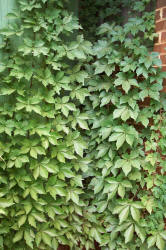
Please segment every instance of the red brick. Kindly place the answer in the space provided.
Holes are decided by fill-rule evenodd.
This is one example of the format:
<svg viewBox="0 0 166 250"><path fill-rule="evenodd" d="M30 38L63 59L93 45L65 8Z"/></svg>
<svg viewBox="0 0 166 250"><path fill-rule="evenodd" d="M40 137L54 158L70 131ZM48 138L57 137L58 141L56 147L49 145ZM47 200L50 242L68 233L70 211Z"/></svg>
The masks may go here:
<svg viewBox="0 0 166 250"><path fill-rule="evenodd" d="M160 91L166 93L166 86L163 86L163 89Z"/></svg>
<svg viewBox="0 0 166 250"><path fill-rule="evenodd" d="M160 55L160 58L162 62L162 64L166 64L166 54L164 55Z"/></svg>
<svg viewBox="0 0 166 250"><path fill-rule="evenodd" d="M158 22L156 24L156 32L158 32L166 29L166 20Z"/></svg>
<svg viewBox="0 0 166 250"><path fill-rule="evenodd" d="M162 71L166 72L166 66L163 66L162 69Z"/></svg>
<svg viewBox="0 0 166 250"><path fill-rule="evenodd" d="M160 49L160 45L156 45L155 43L154 47L154 51L157 52L161 53Z"/></svg>
<svg viewBox="0 0 166 250"><path fill-rule="evenodd" d="M158 32L158 36L154 38L154 44L159 43L160 43L160 34Z"/></svg>
<svg viewBox="0 0 166 250"><path fill-rule="evenodd" d="M161 42L166 42L166 31L163 31L161 34Z"/></svg>
<svg viewBox="0 0 166 250"><path fill-rule="evenodd" d="M163 82L163 86L166 87L166 79L164 79Z"/></svg>
<svg viewBox="0 0 166 250"><path fill-rule="evenodd" d="M157 43L159 43L159 37L155 37L154 40L155 45Z"/></svg>
<svg viewBox="0 0 166 250"><path fill-rule="evenodd" d="M157 0L157 8L165 7L166 5L166 0Z"/></svg>
<svg viewBox="0 0 166 250"><path fill-rule="evenodd" d="M163 8L162 11L162 18L166 18L166 8Z"/></svg>
<svg viewBox="0 0 166 250"><path fill-rule="evenodd" d="M157 21L161 19L160 14L160 10L157 10L156 13L155 20Z"/></svg>
<svg viewBox="0 0 166 250"><path fill-rule="evenodd" d="M154 50L155 52L164 53L166 52L166 43L162 44L160 44L156 45L155 43L154 47Z"/></svg>
<svg viewBox="0 0 166 250"><path fill-rule="evenodd" d="M163 89L160 91L166 93L166 79L164 79L163 82Z"/></svg>

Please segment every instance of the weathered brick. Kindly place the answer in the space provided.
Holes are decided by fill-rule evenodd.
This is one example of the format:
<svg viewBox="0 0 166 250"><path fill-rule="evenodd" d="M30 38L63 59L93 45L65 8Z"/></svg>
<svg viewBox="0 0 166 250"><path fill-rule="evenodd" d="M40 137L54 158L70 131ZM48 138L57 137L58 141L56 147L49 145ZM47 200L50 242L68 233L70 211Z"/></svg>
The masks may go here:
<svg viewBox="0 0 166 250"><path fill-rule="evenodd" d="M154 51L157 52L162 53L166 53L166 43L162 44L155 44L154 47Z"/></svg>
<svg viewBox="0 0 166 250"><path fill-rule="evenodd" d="M155 45L157 43L159 43L159 37L155 37L154 41Z"/></svg>
<svg viewBox="0 0 166 250"><path fill-rule="evenodd" d="M157 8L165 7L166 5L166 0L157 0Z"/></svg>
<svg viewBox="0 0 166 250"><path fill-rule="evenodd" d="M163 86L163 89L160 91L166 93L166 86Z"/></svg>
<svg viewBox="0 0 166 250"><path fill-rule="evenodd" d="M160 14L161 10L157 10L156 12L155 19L157 21L161 19Z"/></svg>
<svg viewBox="0 0 166 250"><path fill-rule="evenodd" d="M166 93L166 79L164 79L163 82L163 87L162 92Z"/></svg>
<svg viewBox="0 0 166 250"><path fill-rule="evenodd" d="M162 71L166 72L166 66L162 66Z"/></svg>
<svg viewBox="0 0 166 250"><path fill-rule="evenodd" d="M156 25L156 32L163 31L161 30L166 30L166 22L164 19L163 21L157 22Z"/></svg>
<svg viewBox="0 0 166 250"><path fill-rule="evenodd" d="M166 18L166 8L164 8L160 11L162 11L162 18ZM165 6L166 6L166 5L165 4Z"/></svg>
<svg viewBox="0 0 166 250"><path fill-rule="evenodd" d="M155 40L154 51L159 52L161 61L162 61L162 71L165 71L166 73L166 0L157 0L156 13L156 33L159 33L158 39L156 38ZM163 84L163 88L162 92L165 92L166 94L166 79L164 79Z"/></svg>
<svg viewBox="0 0 166 250"><path fill-rule="evenodd" d="M166 79L164 79L163 82L163 86L165 86L166 88Z"/></svg>
<svg viewBox="0 0 166 250"><path fill-rule="evenodd" d="M161 34L161 42L166 42L166 31L163 31Z"/></svg>
<svg viewBox="0 0 166 250"><path fill-rule="evenodd" d="M160 58L162 62L162 64L166 64L166 54L164 55L160 55Z"/></svg>
<svg viewBox="0 0 166 250"><path fill-rule="evenodd" d="M158 36L154 38L154 44L159 43L160 43L161 38L160 40L161 35L162 34L158 33Z"/></svg>

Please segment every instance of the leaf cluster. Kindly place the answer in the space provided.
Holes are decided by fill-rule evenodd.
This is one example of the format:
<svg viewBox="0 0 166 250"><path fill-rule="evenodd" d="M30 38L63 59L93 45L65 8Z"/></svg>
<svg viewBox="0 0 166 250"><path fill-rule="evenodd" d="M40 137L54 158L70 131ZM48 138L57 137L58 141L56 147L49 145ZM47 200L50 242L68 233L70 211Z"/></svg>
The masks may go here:
<svg viewBox="0 0 166 250"><path fill-rule="evenodd" d="M3 60L0 66L1 85L0 92L0 147L0 249L58 249L59 244L67 245L72 249L94 249L94 241L98 242L102 250L126 250L165 249L166 232L165 219L166 197L165 158L166 152L165 113L166 109L165 96L160 94L165 73L161 71L161 64L157 53L150 52L154 37L154 12L146 11L148 5L154 2L149 0L137 1L98 1L94 4L90 1L81 1L81 12L80 16L83 32L77 18L68 9L69 1L55 0L18 0L18 9L7 15L15 20L0 32L2 36L1 52ZM123 7L131 11L127 23L117 18ZM82 11L89 2L92 19L87 18L90 13ZM101 6L105 6L101 12L98 20L94 18ZM96 35L91 35L99 25Z"/></svg>

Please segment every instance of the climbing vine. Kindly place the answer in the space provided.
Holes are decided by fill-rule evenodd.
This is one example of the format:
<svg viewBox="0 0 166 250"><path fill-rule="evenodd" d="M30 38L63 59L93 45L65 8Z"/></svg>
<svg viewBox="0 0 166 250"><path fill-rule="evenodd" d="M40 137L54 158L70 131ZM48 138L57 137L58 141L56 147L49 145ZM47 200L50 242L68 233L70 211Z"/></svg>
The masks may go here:
<svg viewBox="0 0 166 250"><path fill-rule="evenodd" d="M90 94L89 101L86 107L87 112L91 118L88 123L92 129L88 131L89 139L89 147L88 155L91 160L86 177L91 178L88 189L91 194L91 200L88 209L89 213L94 214L103 230L99 229L97 240L103 249L165 249L166 232L165 229L165 202L164 198L165 178L164 161L165 163L165 151L164 118L165 112L164 103L161 101L160 92L162 88L162 81L165 73L161 72L160 65L161 63L156 52L151 52L153 40L155 36L154 31L154 12L146 12L146 6L151 1L143 1L141 3L136 1L131 9L139 14L135 17L131 15L125 24L105 23L100 26L97 33L99 37L93 48L93 52L96 58L91 67L87 66L87 70L91 76L87 84Z"/></svg>
<svg viewBox="0 0 166 250"><path fill-rule="evenodd" d="M14 20L8 26L0 31L2 37L0 71L1 82L0 93L0 147L0 249L58 249L59 244L68 245L72 249L95 249L95 240L102 250L110 250L165 249L166 233L166 204L165 193L166 187L165 162L166 152L165 113L166 109L165 94L160 93L165 75L161 70L161 64L157 53L153 52L154 30L154 11L147 10L155 2L150 0L136 1L96 1L94 5L91 1L80 1L79 20L68 10L69 0L17 0L18 9L7 15ZM128 12L128 21L118 17L123 9Z"/></svg>
<svg viewBox="0 0 166 250"><path fill-rule="evenodd" d="M91 194L91 199L87 210L95 216L101 224L96 239L99 243L102 249L165 249L166 232L165 229L165 202L164 198L165 176L164 164L165 160L165 148L164 121L165 111L164 104L161 100L160 93L162 89L162 81L165 75L160 68L161 63L158 58L158 54L152 51L152 46L155 35L154 32L154 12L145 11L150 1L134 2L132 14L125 24L109 23L105 23L100 26L97 33L99 37L93 48L93 53L96 58L93 62L92 66L87 65L87 71L89 72L90 78L87 83L90 95L86 108L90 118L89 123L90 129L88 132L89 140L88 155L91 160L87 173L86 178L90 178L88 189ZM134 18L134 11L138 13Z"/></svg>
<svg viewBox="0 0 166 250"><path fill-rule="evenodd" d="M30 1L20 0L16 11L8 14L8 18L15 18L13 23L0 31L3 36L3 43L1 44L2 58L0 70L1 81L0 94L6 98L1 100L0 125L0 143L1 147L0 156L0 215L1 219L0 230L0 249L57 249L59 244L67 245L71 247L79 245L83 246L88 237L87 233L83 226L87 224L83 214L83 209L87 201L82 198L84 194L82 173L87 169L88 160L83 155L83 151L88 147L83 135L88 128L87 120L89 116L79 107L84 105L85 98L89 95L88 91L84 86L84 82L88 75L83 66L84 62L91 51L91 43L84 40L82 35L78 35L73 41L71 34L80 28L77 18L66 10L67 1L35 0Z"/></svg>

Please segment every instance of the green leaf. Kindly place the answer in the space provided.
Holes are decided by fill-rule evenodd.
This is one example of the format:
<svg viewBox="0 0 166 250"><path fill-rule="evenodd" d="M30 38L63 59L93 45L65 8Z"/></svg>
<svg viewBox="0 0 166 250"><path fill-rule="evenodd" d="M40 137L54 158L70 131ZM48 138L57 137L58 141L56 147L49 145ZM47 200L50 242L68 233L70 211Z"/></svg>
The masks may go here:
<svg viewBox="0 0 166 250"><path fill-rule="evenodd" d="M8 13L7 16L7 18L12 18L10 19L17 18L18 18L18 14L17 16L16 13Z"/></svg>
<svg viewBox="0 0 166 250"><path fill-rule="evenodd" d="M22 215L19 219L18 222L18 226L21 227L25 222L27 218L27 216L26 215Z"/></svg>
<svg viewBox="0 0 166 250"><path fill-rule="evenodd" d="M151 214L154 206L154 199L152 198L148 198L150 199L146 200L145 205L146 208L149 213Z"/></svg>
<svg viewBox="0 0 166 250"><path fill-rule="evenodd" d="M142 243L144 242L146 238L146 234L144 229L139 227L136 225L135 226L135 231L140 239L141 239Z"/></svg>
<svg viewBox="0 0 166 250"><path fill-rule="evenodd" d="M14 204L12 199L10 200L8 200L4 198L0 198L0 207L5 208L12 206Z"/></svg>
<svg viewBox="0 0 166 250"><path fill-rule="evenodd" d="M60 196L66 196L66 190L64 188L56 186L56 193Z"/></svg>
<svg viewBox="0 0 166 250"><path fill-rule="evenodd" d="M73 178L75 184L78 186L83 187L83 185L82 180L83 180L81 175L74 176L74 180Z"/></svg>
<svg viewBox="0 0 166 250"><path fill-rule="evenodd" d="M95 194L100 192L102 189L104 184L103 179L98 180L97 178L96 183L96 184L94 188L94 192Z"/></svg>
<svg viewBox="0 0 166 250"><path fill-rule="evenodd" d="M163 250L165 249L165 242L163 238L158 234L157 236L156 245L158 248L158 249Z"/></svg>
<svg viewBox="0 0 166 250"><path fill-rule="evenodd" d="M100 104L101 107L105 106L105 105L110 103L112 96L110 95L106 96L104 96L101 101L101 106Z"/></svg>
<svg viewBox="0 0 166 250"><path fill-rule="evenodd" d="M123 180L121 184L122 185L127 188L132 188L132 186L131 182L127 180Z"/></svg>
<svg viewBox="0 0 166 250"><path fill-rule="evenodd" d="M160 233L161 237L165 240L166 240L166 231L164 231Z"/></svg>
<svg viewBox="0 0 166 250"><path fill-rule="evenodd" d="M97 160L98 159L102 157L108 152L109 148L109 146L104 144L100 144L98 148L96 149L99 150L97 155L96 156Z"/></svg>
<svg viewBox="0 0 166 250"><path fill-rule="evenodd" d="M99 243L101 242L101 236L97 229L96 228L92 228L90 231L90 235Z"/></svg>
<svg viewBox="0 0 166 250"><path fill-rule="evenodd" d="M122 224L122 222L126 221L128 217L129 213L129 206L127 206L120 212L119 217L119 221L120 219L119 224Z"/></svg>
<svg viewBox="0 0 166 250"><path fill-rule="evenodd" d="M36 228L36 222L34 217L30 215L28 217L28 221L30 225Z"/></svg>
<svg viewBox="0 0 166 250"><path fill-rule="evenodd" d="M100 202L99 202L97 207L97 211L100 213L104 212L107 206L107 202L106 201L102 201Z"/></svg>
<svg viewBox="0 0 166 250"><path fill-rule="evenodd" d="M57 157L57 158L60 162L65 163L65 159L64 155L60 152L58 152Z"/></svg>
<svg viewBox="0 0 166 250"><path fill-rule="evenodd" d="M86 121L81 119L77 119L77 121L79 125L82 129L89 130L88 125Z"/></svg>
<svg viewBox="0 0 166 250"><path fill-rule="evenodd" d="M125 110L125 107L121 107L123 108L115 109L113 113L113 118L115 119L121 117L121 116Z"/></svg>
<svg viewBox="0 0 166 250"><path fill-rule="evenodd" d="M56 237L57 235L57 234L56 230L52 229L48 229L43 232L47 234L51 237Z"/></svg>
<svg viewBox="0 0 166 250"><path fill-rule="evenodd" d="M127 243L131 241L133 237L134 231L134 226L133 225L129 225L131 226L125 231L124 235L125 239L125 243Z"/></svg>
<svg viewBox="0 0 166 250"><path fill-rule="evenodd" d="M32 248L33 250L33 243L32 245L33 239L29 231L26 230L24 233L24 238L26 242L26 244Z"/></svg>
<svg viewBox="0 0 166 250"><path fill-rule="evenodd" d="M79 205L79 197L77 193L73 192L71 192L71 195L70 193L72 201L78 205Z"/></svg>
<svg viewBox="0 0 166 250"><path fill-rule="evenodd" d="M118 193L121 198L124 198L125 194L125 188L120 184L118 188Z"/></svg>
<svg viewBox="0 0 166 250"><path fill-rule="evenodd" d="M0 95L8 95L12 94L15 90L16 89L8 88L1 88L0 93Z"/></svg>
<svg viewBox="0 0 166 250"><path fill-rule="evenodd" d="M124 174L125 172L125 176L126 176L130 173L132 169L131 164L131 162L127 161L124 160L123 163L122 167Z"/></svg>
<svg viewBox="0 0 166 250"><path fill-rule="evenodd" d="M41 232L38 232L35 237L35 241L37 246L39 246L40 243L42 239L42 236Z"/></svg>
<svg viewBox="0 0 166 250"><path fill-rule="evenodd" d="M126 136L126 142L131 146L132 146L135 138L134 139L134 135L128 134Z"/></svg>
<svg viewBox="0 0 166 250"><path fill-rule="evenodd" d="M119 136L116 143L117 150L124 144L125 140L126 139L124 134L123 134Z"/></svg>
<svg viewBox="0 0 166 250"><path fill-rule="evenodd" d="M43 232L42 233L42 239L44 243L50 247L52 247L51 238L49 235Z"/></svg>
<svg viewBox="0 0 166 250"><path fill-rule="evenodd" d="M16 33L14 31L7 28L2 28L4 29L0 29L0 33L1 35L10 36L14 35Z"/></svg>
<svg viewBox="0 0 166 250"><path fill-rule="evenodd" d="M18 231L15 235L13 239L14 244L15 243L19 241L23 238L23 231Z"/></svg>
<svg viewBox="0 0 166 250"><path fill-rule="evenodd" d="M37 149L35 148L31 148L30 153L30 154L33 158L37 159Z"/></svg>
<svg viewBox="0 0 166 250"><path fill-rule="evenodd" d="M52 246L54 250L57 250L59 245L58 241L54 238L52 241Z"/></svg>
<svg viewBox="0 0 166 250"><path fill-rule="evenodd" d="M133 218L136 222L139 222L140 218L140 213L138 209L134 207L131 206L130 211L131 209L131 214Z"/></svg>
<svg viewBox="0 0 166 250"><path fill-rule="evenodd" d="M43 215L40 213L33 212L32 215L38 222L46 222L46 220L44 216L45 215Z"/></svg>
<svg viewBox="0 0 166 250"><path fill-rule="evenodd" d="M123 81L122 86L122 87L127 94L130 88L130 82L126 80L127 81Z"/></svg>
<svg viewBox="0 0 166 250"><path fill-rule="evenodd" d="M85 79L88 78L88 73L85 71L80 71L79 73L75 74L76 80L80 83L84 84Z"/></svg>
<svg viewBox="0 0 166 250"><path fill-rule="evenodd" d="M83 157L83 150L86 148L84 144L80 141L74 141L74 148L76 152L79 156Z"/></svg>
<svg viewBox="0 0 166 250"><path fill-rule="evenodd" d="M115 141L119 138L118 137L122 135L121 133L114 133L109 137L109 141Z"/></svg>
<svg viewBox="0 0 166 250"><path fill-rule="evenodd" d="M40 166L40 174L43 178L47 179L48 177L48 172L46 168L42 166Z"/></svg>
<svg viewBox="0 0 166 250"><path fill-rule="evenodd" d="M102 128L101 132L102 138L102 140L105 140L108 136L109 138L110 133L112 132L112 128L111 127L109 128Z"/></svg>
<svg viewBox="0 0 166 250"><path fill-rule="evenodd" d="M156 236L151 236L147 239L148 247L149 248L155 245L157 238L156 240Z"/></svg>

